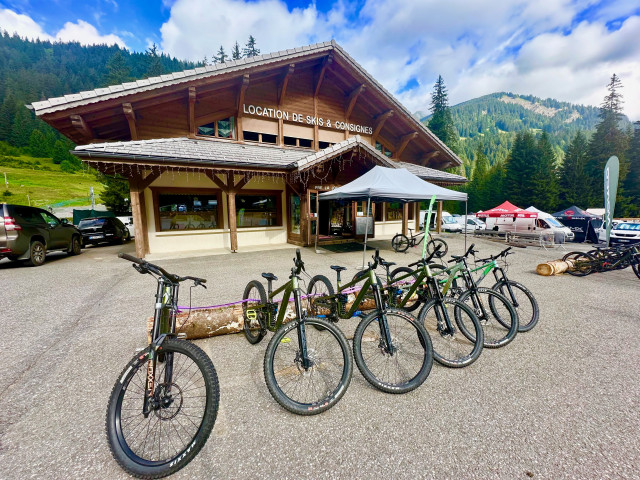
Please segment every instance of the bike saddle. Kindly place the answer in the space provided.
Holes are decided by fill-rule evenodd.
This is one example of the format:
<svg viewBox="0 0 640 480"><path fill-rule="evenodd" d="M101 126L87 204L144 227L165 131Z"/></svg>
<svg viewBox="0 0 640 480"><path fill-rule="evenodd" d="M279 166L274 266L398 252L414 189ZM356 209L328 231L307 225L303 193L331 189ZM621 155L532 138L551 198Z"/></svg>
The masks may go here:
<svg viewBox="0 0 640 480"><path fill-rule="evenodd" d="M388 262L381 259L380 262L381 265L386 268L392 266L397 264L394 262Z"/></svg>
<svg viewBox="0 0 640 480"><path fill-rule="evenodd" d="M340 272L348 269L345 267L333 265L330 268L334 270L339 273Z"/></svg>
<svg viewBox="0 0 640 480"><path fill-rule="evenodd" d="M272 273L262 273L262 277L270 281L276 281L279 279Z"/></svg>

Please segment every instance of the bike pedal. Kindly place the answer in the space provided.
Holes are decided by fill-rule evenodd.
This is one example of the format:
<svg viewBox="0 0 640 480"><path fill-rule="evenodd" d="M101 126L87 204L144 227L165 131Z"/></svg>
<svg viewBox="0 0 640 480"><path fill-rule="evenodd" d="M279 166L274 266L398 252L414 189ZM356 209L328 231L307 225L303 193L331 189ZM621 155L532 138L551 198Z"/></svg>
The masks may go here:
<svg viewBox="0 0 640 480"><path fill-rule="evenodd" d="M181 332L177 334L177 338L179 339L183 339L183 340L187 338L187 334L183 332Z"/></svg>

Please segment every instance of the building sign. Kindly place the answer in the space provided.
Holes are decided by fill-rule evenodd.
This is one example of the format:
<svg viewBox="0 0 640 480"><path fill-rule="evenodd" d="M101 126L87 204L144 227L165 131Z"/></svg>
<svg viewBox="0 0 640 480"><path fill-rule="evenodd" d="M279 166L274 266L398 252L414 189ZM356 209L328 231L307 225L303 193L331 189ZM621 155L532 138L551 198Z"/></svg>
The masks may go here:
<svg viewBox="0 0 640 480"><path fill-rule="evenodd" d="M361 133L369 135L373 133L372 127L318 117L261 106L243 104L243 113L245 114L293 122L313 126L325 127L343 131L345 130L356 133Z"/></svg>

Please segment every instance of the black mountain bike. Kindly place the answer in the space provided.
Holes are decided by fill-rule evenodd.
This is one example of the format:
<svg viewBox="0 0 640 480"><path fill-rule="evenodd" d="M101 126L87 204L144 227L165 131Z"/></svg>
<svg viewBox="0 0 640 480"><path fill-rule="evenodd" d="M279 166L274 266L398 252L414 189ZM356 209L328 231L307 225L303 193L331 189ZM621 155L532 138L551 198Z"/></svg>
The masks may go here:
<svg viewBox="0 0 640 480"><path fill-rule="evenodd" d="M604 248L599 248L586 252L569 252L563 257L563 261L571 260L571 267L566 271L570 274L576 276L584 276L596 272L602 272L614 270L624 269L631 266L636 276L640 279L640 245L635 245L627 246L616 246Z"/></svg>
<svg viewBox="0 0 640 480"><path fill-rule="evenodd" d="M369 383L378 389L388 393L403 393L411 391L421 385L429 375L433 362L433 350L430 337L424 328L413 315L403 310L385 307L381 283L375 273L380 252L376 251L373 265L370 261L367 269L358 273L352 281L341 285L340 273L347 268L339 266L330 266L337 274L337 295L326 277L318 274L309 282L308 291L312 311L325 315L332 321L359 316L363 317L355 331L353 339L353 351L356 364L362 374ZM373 293L376 309L365 315L359 310L361 303L369 293ZM348 293L354 293L352 288L360 282L364 282L355 299L351 308L347 311Z"/></svg>
<svg viewBox="0 0 640 480"><path fill-rule="evenodd" d="M175 333L179 283L190 279L195 285L205 287L205 279L171 274L158 266L121 252L118 257L131 261L138 272L155 276L158 283L155 299L154 321L149 346L137 353L121 373L111 393L106 416L106 433L111 452L121 467L131 475L143 478L159 478L175 473L191 461L206 443L216 419L219 402L219 385L215 368L206 353L192 343L178 338Z"/></svg>
<svg viewBox="0 0 640 480"><path fill-rule="evenodd" d="M267 347L264 360L264 374L267 387L274 398L283 408L300 415L314 415L329 409L339 401L346 391L352 377L352 364L350 348L344 335L339 328L324 319L307 316L302 307L302 295L299 275L305 269L298 248L289 281L273 292L271 283L278 278L273 273L261 273L268 282L268 295L259 281L250 281L244 291L243 302L244 332L248 341L253 344L260 342L268 330L275 332ZM292 321L283 324L291 293L294 297L295 317ZM273 299L280 293L284 294L279 302Z"/></svg>
<svg viewBox="0 0 640 480"><path fill-rule="evenodd" d="M394 236L391 243L394 250L399 253L405 252L410 247L416 247L425 239L425 232L419 232L415 235L412 234L413 230L408 228L410 237L408 237L403 234L398 234ZM448 245L443 239L434 239L429 231L428 235L430 239L427 243L427 251L430 255L436 251L436 258L441 258L445 256L448 251ZM436 249L439 244L440 248Z"/></svg>

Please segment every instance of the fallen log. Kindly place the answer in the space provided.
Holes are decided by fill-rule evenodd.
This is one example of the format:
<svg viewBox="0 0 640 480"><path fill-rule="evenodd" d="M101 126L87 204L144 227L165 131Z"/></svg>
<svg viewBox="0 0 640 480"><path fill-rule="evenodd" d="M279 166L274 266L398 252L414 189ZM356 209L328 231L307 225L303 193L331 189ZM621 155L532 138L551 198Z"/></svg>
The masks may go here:
<svg viewBox="0 0 640 480"><path fill-rule="evenodd" d="M568 261L558 260L554 260L537 265L536 271L539 275L544 276L548 276L557 275L565 272L570 266ZM571 261L571 268L573 264Z"/></svg>

